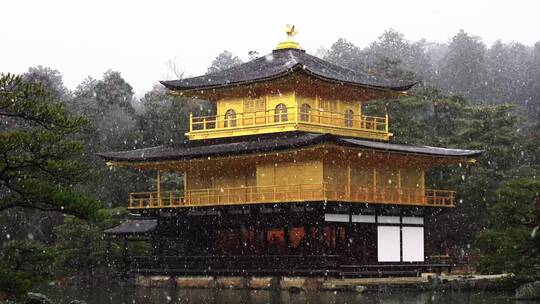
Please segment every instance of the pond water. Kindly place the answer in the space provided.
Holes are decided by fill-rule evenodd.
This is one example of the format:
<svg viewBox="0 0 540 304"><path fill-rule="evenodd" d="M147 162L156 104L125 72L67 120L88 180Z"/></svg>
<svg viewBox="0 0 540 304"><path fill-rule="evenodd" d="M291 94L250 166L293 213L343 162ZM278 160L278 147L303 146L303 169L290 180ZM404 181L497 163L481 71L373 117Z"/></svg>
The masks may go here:
<svg viewBox="0 0 540 304"><path fill-rule="evenodd" d="M68 303L74 299L85 300L88 304L123 303L179 303L239 304L288 303L340 304L353 303L425 304L438 303L446 304L455 303L471 304L490 303L496 304L503 303L523 303L510 298L512 294L485 292L404 292L359 294L351 292L309 292L291 293L287 291L247 290L190 289L137 288L131 287L105 288L101 287L89 288L60 288L47 286L35 291L44 293L55 303Z"/></svg>

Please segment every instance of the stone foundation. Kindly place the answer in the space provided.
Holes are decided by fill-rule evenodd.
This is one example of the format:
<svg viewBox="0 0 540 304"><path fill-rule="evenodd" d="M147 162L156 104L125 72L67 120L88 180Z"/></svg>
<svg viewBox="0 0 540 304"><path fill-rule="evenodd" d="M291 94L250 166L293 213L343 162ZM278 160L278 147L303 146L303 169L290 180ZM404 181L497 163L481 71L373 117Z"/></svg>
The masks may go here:
<svg viewBox="0 0 540 304"><path fill-rule="evenodd" d="M471 276L467 277L455 276L435 276L380 278L354 278L344 279L317 277L278 277L226 276L222 277L204 276L144 276L140 275L135 278L135 285L143 287L180 288L195 288L250 289L254 290L269 289L287 290L293 292L297 292L313 290L322 290L333 291L338 290L360 292L393 289L428 290L472 290L489 289L494 286L498 286L500 279L507 275L481 276Z"/></svg>
<svg viewBox="0 0 540 304"><path fill-rule="evenodd" d="M282 277L279 285L281 290L288 290L294 288L299 289L303 289L305 284L306 278L302 277Z"/></svg>
<svg viewBox="0 0 540 304"><path fill-rule="evenodd" d="M143 287L169 287L174 286L174 281L172 277L170 276L146 276L140 275L135 277L135 285Z"/></svg>
<svg viewBox="0 0 540 304"><path fill-rule="evenodd" d="M176 277L175 281L177 287L182 288L215 288L216 286L216 281L214 277L210 276L178 276L180 277Z"/></svg>
<svg viewBox="0 0 540 304"><path fill-rule="evenodd" d="M248 287L249 286L248 282L249 278L247 277L220 277L216 278L216 287L226 289L244 289Z"/></svg>
<svg viewBox="0 0 540 304"><path fill-rule="evenodd" d="M248 281L248 288L251 289L277 289L279 288L278 284L279 278L277 277L251 277Z"/></svg>

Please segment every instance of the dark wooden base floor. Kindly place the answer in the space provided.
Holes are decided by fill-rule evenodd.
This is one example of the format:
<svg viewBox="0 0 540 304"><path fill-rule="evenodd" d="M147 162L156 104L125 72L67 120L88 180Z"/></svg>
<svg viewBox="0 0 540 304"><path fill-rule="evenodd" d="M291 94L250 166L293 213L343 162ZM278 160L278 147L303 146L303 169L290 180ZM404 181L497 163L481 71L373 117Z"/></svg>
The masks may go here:
<svg viewBox="0 0 540 304"><path fill-rule="evenodd" d="M340 277L360 277L419 276L423 272L433 272L450 271L452 266L448 264L418 263L366 264L347 264L344 258L336 255L311 255L283 256L260 255L256 256L185 256L181 257L161 256L130 257L130 271L135 274L158 275L194 275L225 276L242 276L246 275L261 276L317 276Z"/></svg>

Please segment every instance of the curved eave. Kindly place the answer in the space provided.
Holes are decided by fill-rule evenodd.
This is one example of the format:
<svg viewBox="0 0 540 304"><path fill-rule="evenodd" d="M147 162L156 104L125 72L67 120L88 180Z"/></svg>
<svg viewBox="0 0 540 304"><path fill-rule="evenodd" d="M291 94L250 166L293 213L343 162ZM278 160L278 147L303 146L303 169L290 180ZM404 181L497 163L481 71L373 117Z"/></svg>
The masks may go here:
<svg viewBox="0 0 540 304"><path fill-rule="evenodd" d="M408 90L419 82L414 82L401 86L382 86L346 81L327 77L311 70L299 62L292 67L284 71L264 77L241 81L204 86L179 86L170 83L173 81L160 81L160 83L170 90L177 92L183 92L188 94L194 91L222 89L266 82L283 78L292 74L295 72L303 72L307 75L326 82L334 84L346 85L355 87L385 91L395 91L400 92Z"/></svg>
<svg viewBox="0 0 540 304"><path fill-rule="evenodd" d="M424 146L412 146L356 139L337 137L329 134L313 135L307 134L305 138L297 140L293 139L289 142L285 139L281 140L265 142L251 142L255 144L248 146L238 146L238 143L211 144L195 147L183 147L183 149L194 149L187 153L180 153L176 149L164 146L142 149L134 151L130 151L103 153L96 154L106 161L121 163L134 163L164 161L182 161L212 157L222 157L253 154L296 149L315 146L319 144L329 143L344 147L369 150L387 153L414 155L458 160L463 160L474 159L480 156L483 152L482 150L471 150L453 149ZM153 149L161 153L151 155ZM133 152L138 153L133 156Z"/></svg>
<svg viewBox="0 0 540 304"><path fill-rule="evenodd" d="M127 157L120 155L124 152L97 153L96 155L106 161L131 163L163 161L180 161L212 157L219 157L243 155L287 150L308 147L324 142L326 137L316 137L312 139L301 142L298 142L291 145L273 146L269 146L258 148L221 151L214 151L202 154L192 155L183 155L179 156L173 154L169 155L144 157ZM155 148L163 147L162 145Z"/></svg>

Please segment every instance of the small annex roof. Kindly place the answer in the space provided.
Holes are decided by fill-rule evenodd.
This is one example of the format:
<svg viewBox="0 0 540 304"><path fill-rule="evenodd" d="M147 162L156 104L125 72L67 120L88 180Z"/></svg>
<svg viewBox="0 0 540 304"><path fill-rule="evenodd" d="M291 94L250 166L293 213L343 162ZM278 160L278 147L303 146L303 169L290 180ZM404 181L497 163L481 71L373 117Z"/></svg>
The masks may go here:
<svg viewBox="0 0 540 304"><path fill-rule="evenodd" d="M119 225L109 229L104 230L104 233L110 235L145 235L150 233L156 229L157 225L157 219L147 218L130 218L124 222Z"/></svg>
<svg viewBox="0 0 540 304"><path fill-rule="evenodd" d="M185 79L166 81L159 81L170 90L181 91L214 89L262 82L272 80L286 76L296 71L301 72L321 80L336 83L361 87L391 90L396 91L406 91L416 84L416 82L390 80L359 72L328 62L312 55L306 53L304 50L291 48L275 50L270 54L225 70L210 74Z"/></svg>
<svg viewBox="0 0 540 304"><path fill-rule="evenodd" d="M334 135L296 132L287 132L280 134L250 136L220 140L211 140L191 141L178 146L160 146L149 148L117 152L102 153L98 154L105 161L126 162L140 162L185 160L209 157L217 157L278 151L311 146L324 143L330 143L349 147L400 153L409 153L430 156L457 158L471 158L479 156L483 151L477 150L454 149L426 146L416 146L340 137Z"/></svg>

